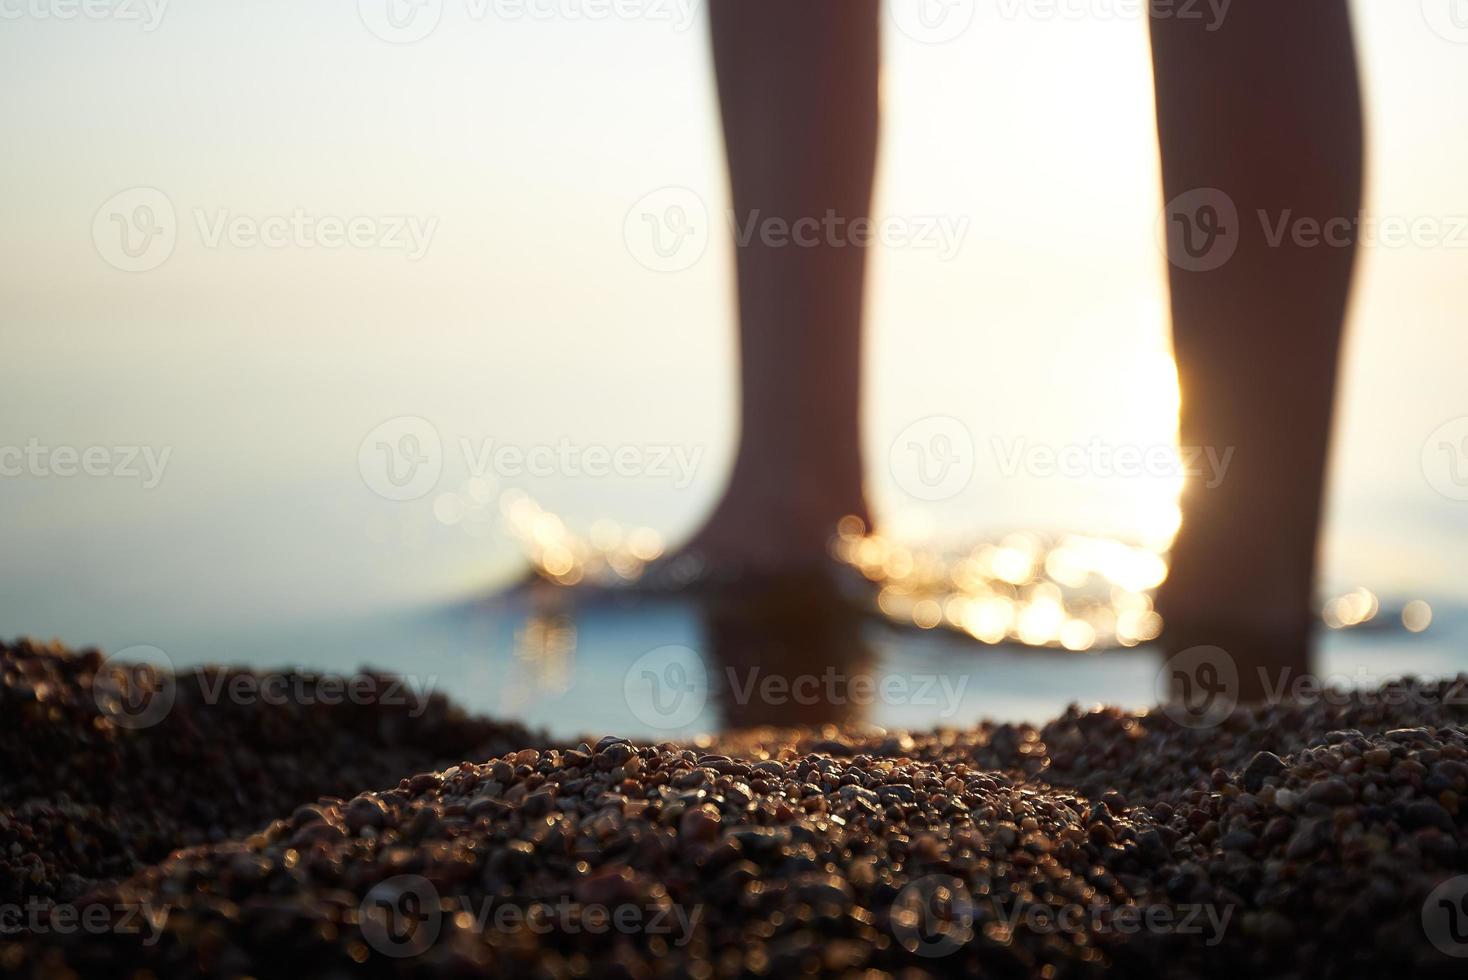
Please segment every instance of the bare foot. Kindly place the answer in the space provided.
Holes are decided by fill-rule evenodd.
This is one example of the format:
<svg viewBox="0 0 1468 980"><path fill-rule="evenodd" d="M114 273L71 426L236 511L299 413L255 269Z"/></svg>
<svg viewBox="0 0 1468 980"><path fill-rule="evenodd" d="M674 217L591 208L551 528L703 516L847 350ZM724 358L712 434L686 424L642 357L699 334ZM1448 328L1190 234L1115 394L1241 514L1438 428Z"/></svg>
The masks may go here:
<svg viewBox="0 0 1468 980"><path fill-rule="evenodd" d="M683 546L664 560L671 564L694 556L716 577L725 572L732 574L773 574L814 569L830 562L830 545L841 519L853 515L870 527L870 513L859 489L797 488L801 480L766 481L763 487L737 476L700 530Z"/></svg>

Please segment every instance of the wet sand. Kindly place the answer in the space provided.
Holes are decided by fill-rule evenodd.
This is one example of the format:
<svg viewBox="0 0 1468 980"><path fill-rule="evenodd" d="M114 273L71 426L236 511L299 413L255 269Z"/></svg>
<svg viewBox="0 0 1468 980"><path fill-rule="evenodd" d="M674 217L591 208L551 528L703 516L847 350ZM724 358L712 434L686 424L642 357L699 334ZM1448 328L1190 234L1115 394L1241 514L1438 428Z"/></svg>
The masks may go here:
<svg viewBox="0 0 1468 980"><path fill-rule="evenodd" d="M997 725L925 733L759 728L689 744L635 744L609 734L558 746L525 729L467 716L439 696L407 704L206 703L217 676L98 673L102 656L22 643L0 648L0 903L20 931L0 949L0 969L13 974L299 975L712 976L864 975L1127 976L1459 976L1468 946L1468 678L1234 712L1215 727L1188 729L1162 712L1071 711L1041 727ZM171 708L146 727L114 704L148 705L148 693L171 692Z"/></svg>

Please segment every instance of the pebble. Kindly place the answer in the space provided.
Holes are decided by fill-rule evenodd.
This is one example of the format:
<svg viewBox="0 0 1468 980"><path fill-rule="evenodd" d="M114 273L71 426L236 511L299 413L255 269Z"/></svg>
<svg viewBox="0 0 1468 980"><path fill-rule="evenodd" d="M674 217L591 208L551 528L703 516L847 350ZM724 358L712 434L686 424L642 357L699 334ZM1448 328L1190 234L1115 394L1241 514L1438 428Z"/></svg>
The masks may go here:
<svg viewBox="0 0 1468 980"><path fill-rule="evenodd" d="M1266 751L1257 752L1243 771L1244 786L1251 792L1256 792L1263 788L1266 781L1276 776L1286 769L1286 764L1274 753Z"/></svg>
<svg viewBox="0 0 1468 980"><path fill-rule="evenodd" d="M1457 823L1449 812L1437 802L1430 800L1417 800L1410 803L1404 808L1403 815L1406 826L1413 828L1433 827L1451 834L1457 830Z"/></svg>
<svg viewBox="0 0 1468 980"><path fill-rule="evenodd" d="M1303 799L1306 804L1319 804L1327 806L1340 806L1352 803L1355 797L1349 786L1342 780L1338 778L1329 778L1311 784L1305 792Z"/></svg>
<svg viewBox="0 0 1468 980"><path fill-rule="evenodd" d="M1362 759L1366 764L1380 768L1387 768L1391 763L1392 757L1390 749L1383 747L1378 747L1363 752Z"/></svg>
<svg viewBox="0 0 1468 980"><path fill-rule="evenodd" d="M685 812L679 824L681 837L694 841L711 841L718 835L720 828L720 816L717 808L708 804L702 804Z"/></svg>

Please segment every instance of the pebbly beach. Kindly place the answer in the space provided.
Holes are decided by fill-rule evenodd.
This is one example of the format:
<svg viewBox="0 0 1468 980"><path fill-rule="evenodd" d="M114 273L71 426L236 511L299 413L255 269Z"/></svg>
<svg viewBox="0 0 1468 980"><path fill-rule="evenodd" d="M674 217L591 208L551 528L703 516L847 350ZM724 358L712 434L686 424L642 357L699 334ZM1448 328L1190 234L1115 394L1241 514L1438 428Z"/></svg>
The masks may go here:
<svg viewBox="0 0 1468 980"><path fill-rule="evenodd" d="M1189 728L1164 712L1072 708L1048 723L915 732L819 727L746 729L684 743L649 744L599 732L562 745L519 726L469 716L440 695L396 706L204 703L198 675L112 671L101 653L23 640L0 648L0 906L5 913L0 969L10 976L274 976L293 975L621 977L864 976L1457 976L1468 948L1467 680L1409 681L1326 699L1237 708L1213 725ZM108 701L166 690L173 700L164 719L132 728ZM114 690L118 676L149 690Z"/></svg>

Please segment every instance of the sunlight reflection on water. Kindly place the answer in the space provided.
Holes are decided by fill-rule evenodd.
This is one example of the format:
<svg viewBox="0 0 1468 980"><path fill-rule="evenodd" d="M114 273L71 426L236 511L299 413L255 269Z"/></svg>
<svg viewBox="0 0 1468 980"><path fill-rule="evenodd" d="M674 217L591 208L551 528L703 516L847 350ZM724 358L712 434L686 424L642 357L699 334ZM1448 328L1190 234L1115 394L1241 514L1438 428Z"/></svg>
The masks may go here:
<svg viewBox="0 0 1468 980"><path fill-rule="evenodd" d="M1010 643L1078 652L1131 647L1157 639L1165 624L1153 607L1153 592L1168 576L1167 550L1179 524L1176 507L1151 547L1098 536L1013 532L996 541L961 548L914 545L866 528L858 517L843 518L830 547L834 558L860 572L875 588L875 609L894 624L952 631L987 645ZM507 491L499 501L508 533L520 543L536 574L557 585L636 589L651 564L665 554L661 536L650 527L627 528L602 518L583 536L521 491ZM1412 599L1390 614L1371 590L1360 587L1324 602L1320 619L1331 630L1363 628L1425 631L1432 621L1431 606L1423 599ZM574 626L556 631L557 642L575 645Z"/></svg>

